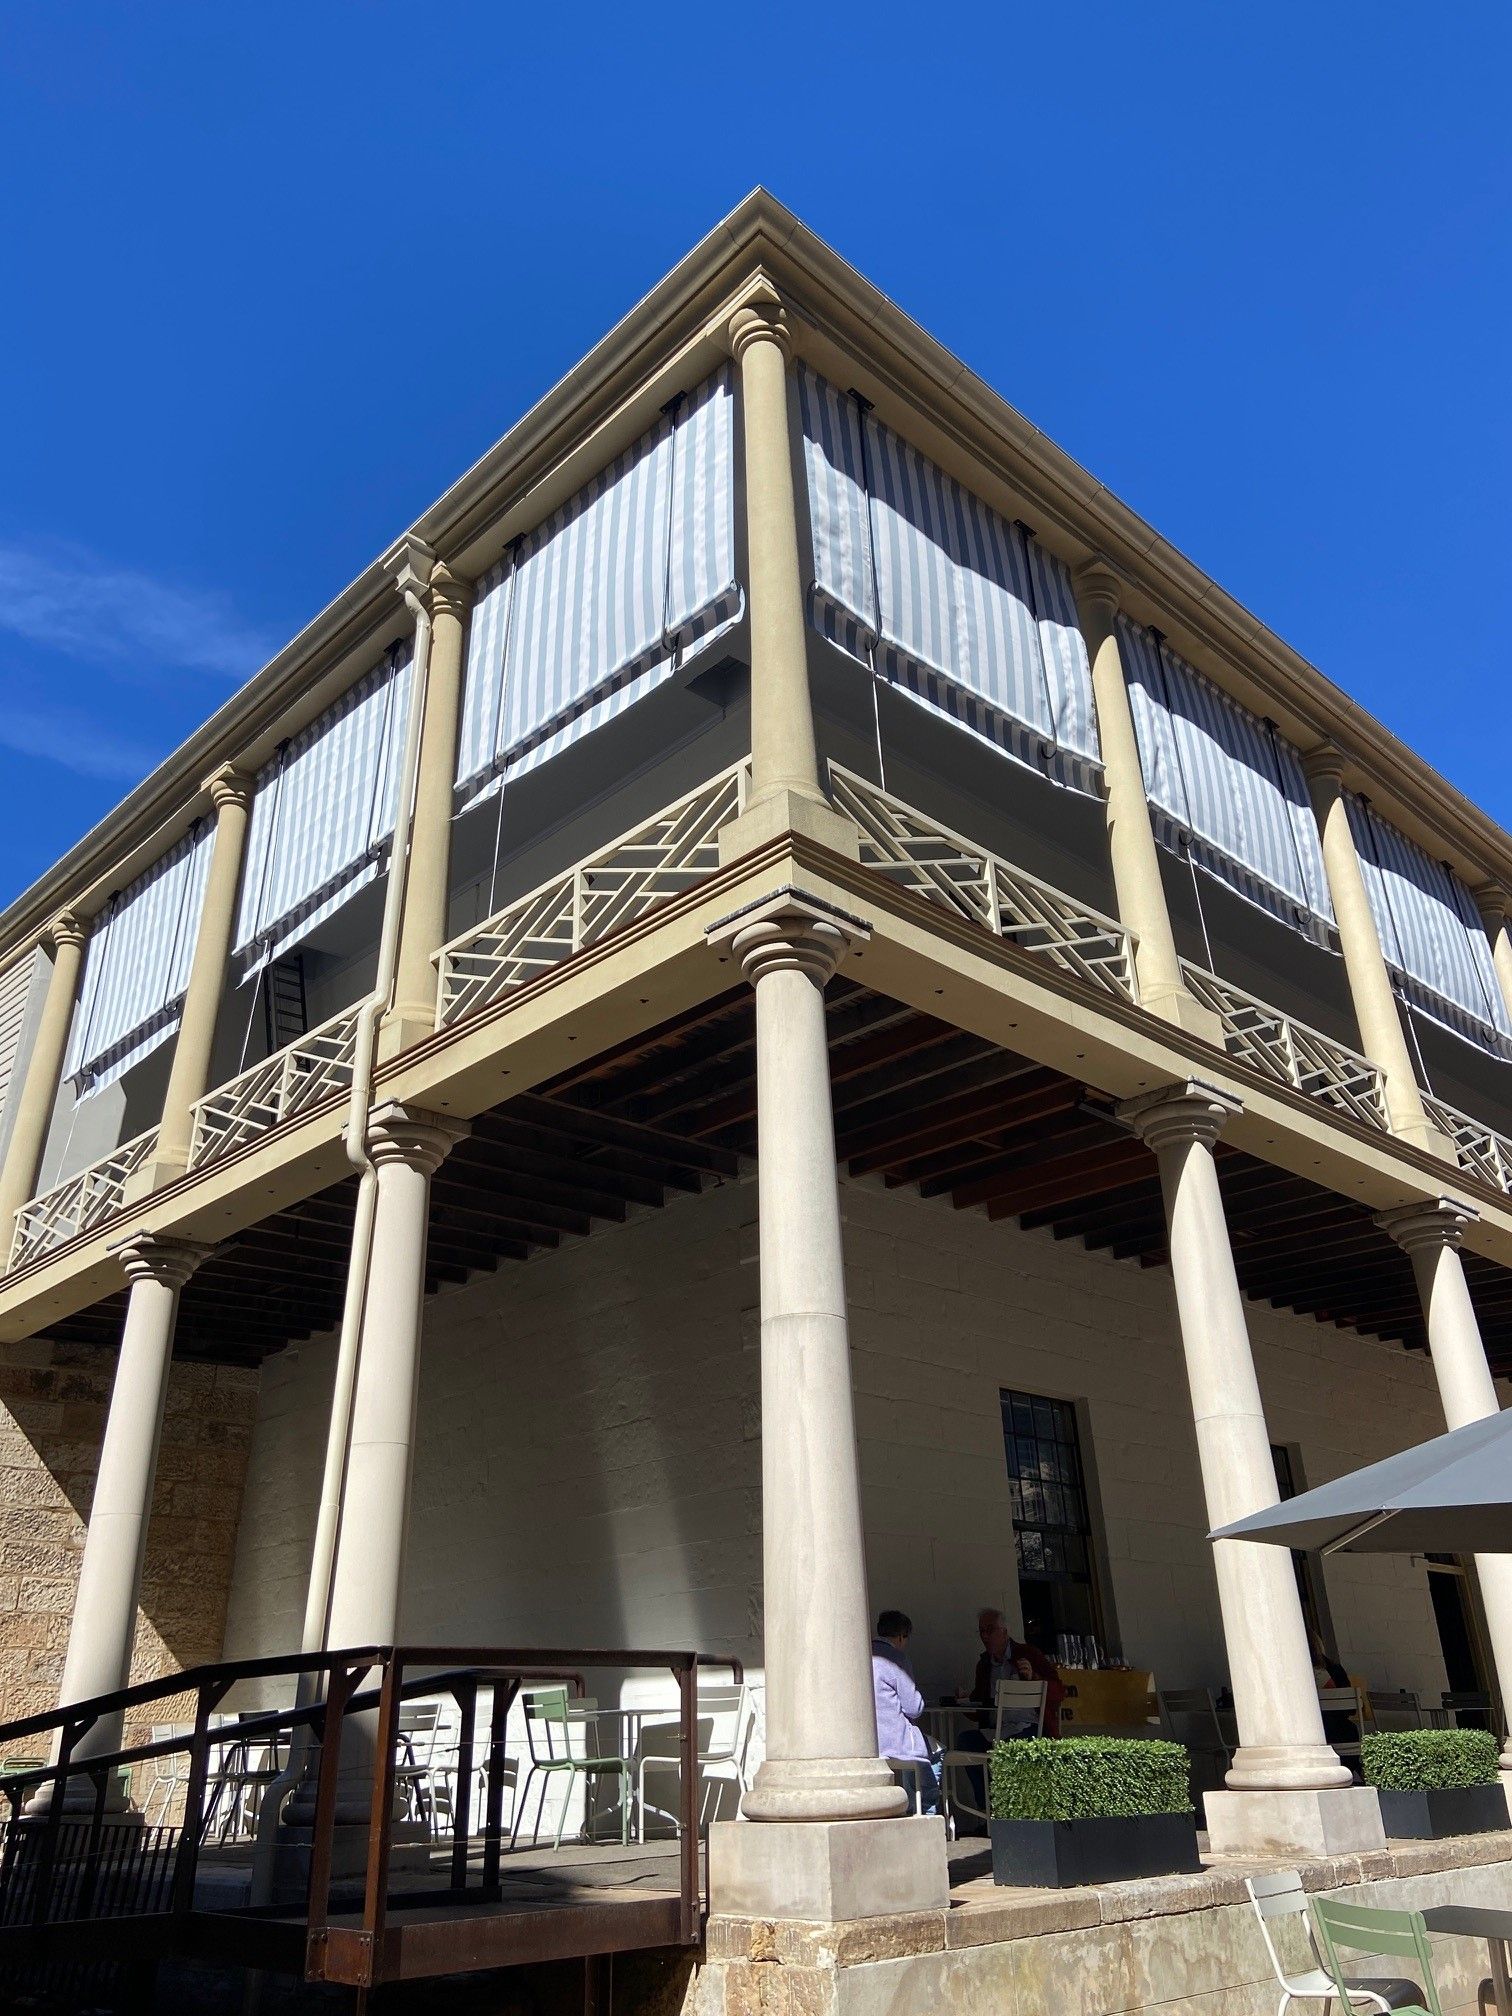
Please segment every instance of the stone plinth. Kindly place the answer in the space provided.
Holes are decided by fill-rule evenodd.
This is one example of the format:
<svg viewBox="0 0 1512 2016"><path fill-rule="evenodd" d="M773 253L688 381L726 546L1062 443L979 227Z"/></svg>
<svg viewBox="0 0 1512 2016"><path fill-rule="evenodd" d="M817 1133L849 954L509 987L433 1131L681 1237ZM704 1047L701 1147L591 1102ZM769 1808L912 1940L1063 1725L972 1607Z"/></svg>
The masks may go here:
<svg viewBox="0 0 1512 2016"><path fill-rule="evenodd" d="M937 1818L785 1823L717 1822L710 1829L709 1878L712 1909L719 1913L765 1919L833 1922L943 1910L950 1900L944 1822Z"/></svg>

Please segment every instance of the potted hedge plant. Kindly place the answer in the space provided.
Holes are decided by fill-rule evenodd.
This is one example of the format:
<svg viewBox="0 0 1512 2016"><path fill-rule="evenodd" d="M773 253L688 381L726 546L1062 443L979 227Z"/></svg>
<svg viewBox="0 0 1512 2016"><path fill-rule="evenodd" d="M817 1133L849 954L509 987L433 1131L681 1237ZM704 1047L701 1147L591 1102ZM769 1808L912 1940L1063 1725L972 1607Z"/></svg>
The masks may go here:
<svg viewBox="0 0 1512 2016"><path fill-rule="evenodd" d="M1498 1744L1490 1731L1473 1728L1414 1729L1365 1735L1361 1745L1363 1778L1378 1790L1384 1827L1388 1837L1431 1838L1509 1828L1507 1796L1498 1780Z"/></svg>
<svg viewBox="0 0 1512 2016"><path fill-rule="evenodd" d="M1020 1739L996 1744L990 1756L990 1835L995 1883L1014 1886L1063 1887L1201 1869L1190 1789L1190 1758L1184 1746L1166 1741L1094 1737Z"/></svg>

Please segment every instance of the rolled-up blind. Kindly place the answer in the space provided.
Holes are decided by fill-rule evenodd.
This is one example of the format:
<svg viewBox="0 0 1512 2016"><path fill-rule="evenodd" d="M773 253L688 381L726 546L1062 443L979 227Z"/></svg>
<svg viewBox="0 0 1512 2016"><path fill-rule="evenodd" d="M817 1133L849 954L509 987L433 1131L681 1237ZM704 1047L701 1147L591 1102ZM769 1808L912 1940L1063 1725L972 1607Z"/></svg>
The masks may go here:
<svg viewBox="0 0 1512 2016"><path fill-rule="evenodd" d="M1363 800L1349 793L1345 801L1368 898L1386 960L1406 1000L1432 1020L1496 1055L1512 1057L1512 1020L1502 996L1485 927L1468 888L1452 870L1375 813Z"/></svg>
<svg viewBox="0 0 1512 2016"><path fill-rule="evenodd" d="M30 996L38 961L38 952L36 947L14 962L0 979L0 1141L4 1141L6 1121L10 1109L11 1089L17 1077L17 1069Z"/></svg>
<svg viewBox="0 0 1512 2016"><path fill-rule="evenodd" d="M820 632L931 709L1060 782L1093 791L1100 767L1088 661L1068 574L1061 563L1018 525L1007 520L845 394L805 367L798 372L813 561L809 617Z"/></svg>
<svg viewBox="0 0 1512 2016"><path fill-rule="evenodd" d="M726 366L691 395L674 403L656 426L535 531L517 542L481 583L470 630L457 779L465 804L494 789L499 777L537 765L618 715L672 676L689 652L705 644L739 615L742 595L735 577L732 373Z"/></svg>
<svg viewBox="0 0 1512 2016"><path fill-rule="evenodd" d="M1324 944L1332 943L1333 914L1318 836L1299 752L1272 727L1206 679L1150 630L1119 615L1118 634L1146 790L1158 840L1171 851L1185 855L1251 901Z"/></svg>
<svg viewBox="0 0 1512 2016"><path fill-rule="evenodd" d="M277 754L257 775L238 912L235 953L244 979L299 942L384 871L396 820L412 674L413 646L407 639Z"/></svg>
<svg viewBox="0 0 1512 2016"><path fill-rule="evenodd" d="M213 824L202 820L159 861L110 899L90 931L64 1070L82 1097L114 1081L177 1032L188 982L213 843Z"/></svg>

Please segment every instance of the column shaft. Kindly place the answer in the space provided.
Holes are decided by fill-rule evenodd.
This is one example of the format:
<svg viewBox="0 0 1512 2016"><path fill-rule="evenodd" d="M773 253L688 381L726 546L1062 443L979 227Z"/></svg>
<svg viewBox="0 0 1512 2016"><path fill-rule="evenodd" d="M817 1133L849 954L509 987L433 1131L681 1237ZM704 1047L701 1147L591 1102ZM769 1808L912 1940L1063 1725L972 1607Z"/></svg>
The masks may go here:
<svg viewBox="0 0 1512 2016"><path fill-rule="evenodd" d="M1447 1143L1428 1120L1368 897L1350 823L1342 783L1342 762L1336 751L1325 748L1311 753L1306 766L1321 840L1326 873L1363 1053L1383 1071L1388 1120L1393 1133L1437 1152L1447 1152Z"/></svg>
<svg viewBox="0 0 1512 2016"><path fill-rule="evenodd" d="M1502 997L1508 1008L1512 1013L1512 934L1508 922L1508 900L1495 884L1486 884L1474 892L1481 912Z"/></svg>
<svg viewBox="0 0 1512 2016"><path fill-rule="evenodd" d="M52 950L52 969L40 1023L19 1094L16 1115L0 1179L0 1266L8 1265L16 1213L34 1196L58 1090L77 997L87 927L69 913L56 919L43 940Z"/></svg>
<svg viewBox="0 0 1512 2016"><path fill-rule="evenodd" d="M1219 1021L1190 995L1180 964L1153 830L1116 628L1118 580L1106 566L1096 562L1079 571L1076 582L1081 621L1091 661L1093 690L1106 793L1106 815L1119 918L1136 938L1136 965L1141 1003L1151 1011L1223 1047Z"/></svg>
<svg viewBox="0 0 1512 2016"><path fill-rule="evenodd" d="M432 569L428 591L433 624L403 919L400 932L394 1008L390 1011L383 1046L386 1055L434 1033L438 972L432 959L447 937L451 840L457 748L462 703L466 628L471 590L438 561Z"/></svg>
<svg viewBox="0 0 1512 2016"><path fill-rule="evenodd" d="M760 1246L763 1529L767 1757L743 1806L748 1818L767 1821L824 1821L889 1817L905 1810L906 1798L879 1757L869 1650L870 1637L823 989L846 941L837 926L791 912L746 926L733 942L756 992Z"/></svg>
<svg viewBox="0 0 1512 2016"><path fill-rule="evenodd" d="M1213 1155L1213 1142L1236 1102L1206 1088L1184 1088L1132 1101L1124 1110L1156 1153L1169 1230L1170 1254L1209 1524L1214 1529L1277 1501L1276 1478ZM1253 1543L1214 1542L1214 1560L1240 1746L1226 1780L1236 1790L1287 1790L1348 1785L1351 1775L1325 1740L1309 1648L1290 1556L1283 1550Z"/></svg>
<svg viewBox="0 0 1512 2016"><path fill-rule="evenodd" d="M369 1136L377 1170L377 1193L369 1279L366 1292L327 1639L331 1648L396 1643L403 1574L420 1359L430 1178L456 1140L468 1131L461 1123L388 1105L373 1113Z"/></svg>
<svg viewBox="0 0 1512 2016"><path fill-rule="evenodd" d="M227 766L209 780L207 787L216 809L216 830L204 899L154 1157L153 1186L187 1170L189 1161L194 1105L208 1090L215 1034L233 936L252 792L251 781Z"/></svg>

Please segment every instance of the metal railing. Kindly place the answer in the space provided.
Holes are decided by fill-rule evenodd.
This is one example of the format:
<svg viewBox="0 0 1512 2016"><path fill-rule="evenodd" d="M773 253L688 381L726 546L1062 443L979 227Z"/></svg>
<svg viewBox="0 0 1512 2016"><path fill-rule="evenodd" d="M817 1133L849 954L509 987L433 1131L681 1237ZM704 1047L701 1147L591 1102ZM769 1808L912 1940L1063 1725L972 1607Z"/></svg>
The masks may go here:
<svg viewBox="0 0 1512 2016"><path fill-rule="evenodd" d="M620 1946L694 1945L701 1929L698 1672L709 1665L742 1678L739 1663L678 1651L383 1646L207 1665L0 1727L0 1748L56 1751L55 1762L0 1767L0 1795L10 1807L0 1834L0 1966L66 1950L87 1957L116 1952L125 1918L145 1921L131 1950L140 1958L187 1950L368 1990L382 1982L594 1954ZM518 1829L504 1818L514 1767L506 1755L506 1724L522 1688L548 1683L582 1697L585 1670L668 1672L676 1685L676 1702L660 1712L677 1729L676 1885L597 1903L563 1898L552 1911L508 1910L502 1872ZM203 1911L196 1896L215 1810L212 1752L229 1740L275 1752L298 1741L304 1764L276 1780L280 1805L291 1793L304 1802L297 1823L299 1850L282 1877L276 1917L254 1896L240 1907L219 1879ZM450 1841L396 1869L390 1857L415 1769L400 1719L403 1703L443 1697L455 1704L457 1735ZM131 1767L182 1758L182 1804L172 1819L123 1827L112 1822L111 1793ZM91 1731L185 1694L193 1696L193 1724L163 1738L91 1752ZM233 1686L302 1681L307 1704L256 1712L216 1727L214 1714Z"/></svg>
<svg viewBox="0 0 1512 2016"><path fill-rule="evenodd" d="M29 1201L17 1214L9 1264L13 1268L27 1264L112 1218L124 1207L126 1182L150 1157L158 1136L155 1128L125 1142L88 1167Z"/></svg>
<svg viewBox="0 0 1512 2016"><path fill-rule="evenodd" d="M743 809L748 769L744 762L720 774L640 826L448 943L435 957L440 971L437 1028L445 1028L475 1013L714 873L719 865L718 834Z"/></svg>
<svg viewBox="0 0 1512 2016"><path fill-rule="evenodd" d="M345 1093L351 1087L356 1035L361 1003L349 1007L194 1103L189 1170L199 1169L236 1151L283 1122Z"/></svg>
<svg viewBox="0 0 1512 2016"><path fill-rule="evenodd" d="M1274 1080L1302 1092L1376 1130L1388 1131L1383 1072L1364 1056L1202 968L1184 960L1183 973L1192 995L1221 1019L1228 1054Z"/></svg>
<svg viewBox="0 0 1512 2016"><path fill-rule="evenodd" d="M861 830L861 863L926 899L951 910L1025 950L1047 958L1086 982L1130 1001L1137 1001L1133 937L1122 925L993 854L833 762L829 769L834 804Z"/></svg>
<svg viewBox="0 0 1512 2016"><path fill-rule="evenodd" d="M1512 1194L1512 1140L1495 1129L1424 1091L1421 1098L1427 1116L1452 1142L1459 1168L1505 1194Z"/></svg>

